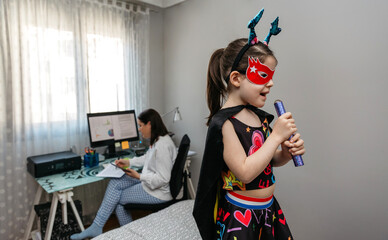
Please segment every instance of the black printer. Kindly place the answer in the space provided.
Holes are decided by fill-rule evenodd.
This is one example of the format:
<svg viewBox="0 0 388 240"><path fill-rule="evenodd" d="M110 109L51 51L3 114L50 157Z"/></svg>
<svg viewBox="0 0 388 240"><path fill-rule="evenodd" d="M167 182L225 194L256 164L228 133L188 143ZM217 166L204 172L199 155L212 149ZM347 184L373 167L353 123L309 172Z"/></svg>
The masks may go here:
<svg viewBox="0 0 388 240"><path fill-rule="evenodd" d="M79 169L81 168L81 157L71 151L64 151L60 152L28 157L27 160L27 170L33 177L37 178L50 175L68 171Z"/></svg>

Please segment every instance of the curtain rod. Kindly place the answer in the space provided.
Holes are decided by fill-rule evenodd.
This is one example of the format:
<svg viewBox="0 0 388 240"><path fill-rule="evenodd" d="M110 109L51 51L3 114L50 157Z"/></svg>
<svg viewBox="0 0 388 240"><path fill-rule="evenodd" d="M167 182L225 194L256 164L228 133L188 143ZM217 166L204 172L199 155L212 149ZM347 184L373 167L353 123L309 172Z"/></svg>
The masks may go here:
<svg viewBox="0 0 388 240"><path fill-rule="evenodd" d="M118 2L126 4L134 4L140 6L142 6L149 9L151 12L155 12L157 13L161 11L161 8L157 7L153 5L136 0L116 0L116 2ZM108 0L108 2L112 2L115 0Z"/></svg>
<svg viewBox="0 0 388 240"><path fill-rule="evenodd" d="M140 4L136 2L132 1L124 0L85 0L85 1L98 4L108 4L113 6L117 8L126 9L124 10L130 11L147 14L149 14L150 11L154 12L158 12L160 11L154 8L156 7L149 6L146 4Z"/></svg>

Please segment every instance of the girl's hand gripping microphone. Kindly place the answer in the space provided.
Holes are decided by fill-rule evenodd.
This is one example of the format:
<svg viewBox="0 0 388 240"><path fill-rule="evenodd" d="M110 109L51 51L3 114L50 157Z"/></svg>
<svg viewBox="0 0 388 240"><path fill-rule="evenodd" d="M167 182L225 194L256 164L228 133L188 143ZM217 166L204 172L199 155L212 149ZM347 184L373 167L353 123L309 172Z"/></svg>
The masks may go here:
<svg viewBox="0 0 388 240"><path fill-rule="evenodd" d="M276 100L274 103L274 104L278 117L285 113L286 113L284 106L281 100ZM302 157L299 155L294 155L296 156L292 156L295 167L303 166L304 164ZM290 139L295 135L290 135L292 136L288 139Z"/></svg>

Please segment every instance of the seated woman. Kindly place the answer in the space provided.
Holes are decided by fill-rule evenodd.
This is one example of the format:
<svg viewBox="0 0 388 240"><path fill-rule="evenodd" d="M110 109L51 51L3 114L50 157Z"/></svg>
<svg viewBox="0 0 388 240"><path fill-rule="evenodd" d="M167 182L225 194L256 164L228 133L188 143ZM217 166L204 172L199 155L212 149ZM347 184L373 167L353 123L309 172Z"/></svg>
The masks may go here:
<svg viewBox="0 0 388 240"><path fill-rule="evenodd" d="M172 199L169 187L171 172L177 153L177 149L169 135L167 130L158 112L152 109L149 109L142 112L138 117L139 130L144 138L150 138L150 148L143 156L137 157L130 160L121 159L114 162L119 166L125 168L131 165L136 166L144 166L141 175L134 170L127 168L128 172L120 178L110 180L103 201L91 226L82 232L71 236L71 239L81 239L94 237L101 234L103 227L114 210L115 210L120 224L122 226L132 221L131 214L124 209L123 205L130 203L160 203L168 201Z"/></svg>

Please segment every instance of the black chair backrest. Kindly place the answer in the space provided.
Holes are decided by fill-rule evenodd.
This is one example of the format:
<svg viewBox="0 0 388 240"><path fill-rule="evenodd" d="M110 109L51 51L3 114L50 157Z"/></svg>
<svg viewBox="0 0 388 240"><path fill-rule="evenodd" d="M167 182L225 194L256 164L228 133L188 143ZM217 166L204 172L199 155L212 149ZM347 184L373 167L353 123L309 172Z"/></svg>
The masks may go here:
<svg viewBox="0 0 388 240"><path fill-rule="evenodd" d="M178 150L178 153L173 166L171 175L170 184L170 191L173 198L174 200L177 197L183 185L183 180L184 168L188 153L190 146L190 140L186 133L181 140Z"/></svg>

